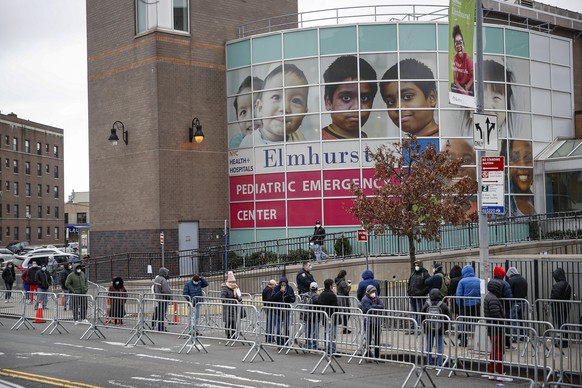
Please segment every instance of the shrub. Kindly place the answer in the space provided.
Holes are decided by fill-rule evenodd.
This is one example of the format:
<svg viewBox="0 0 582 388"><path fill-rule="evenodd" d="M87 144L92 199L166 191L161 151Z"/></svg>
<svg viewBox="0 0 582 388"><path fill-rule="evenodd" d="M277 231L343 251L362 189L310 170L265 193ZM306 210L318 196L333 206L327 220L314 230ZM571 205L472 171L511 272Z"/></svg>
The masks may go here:
<svg viewBox="0 0 582 388"><path fill-rule="evenodd" d="M334 249L337 256L348 256L352 254L352 249L351 244L348 238L344 237L343 237L336 240L334 245Z"/></svg>

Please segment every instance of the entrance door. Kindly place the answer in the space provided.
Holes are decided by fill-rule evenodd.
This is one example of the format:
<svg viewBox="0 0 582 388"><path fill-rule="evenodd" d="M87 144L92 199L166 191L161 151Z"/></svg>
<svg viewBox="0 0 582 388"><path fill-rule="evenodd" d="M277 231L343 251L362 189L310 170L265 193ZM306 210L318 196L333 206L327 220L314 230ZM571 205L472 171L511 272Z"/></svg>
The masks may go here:
<svg viewBox="0 0 582 388"><path fill-rule="evenodd" d="M185 276L193 274L198 272L198 259L197 250L199 247L199 224L196 220L192 222L179 222L179 241L180 263L180 275Z"/></svg>

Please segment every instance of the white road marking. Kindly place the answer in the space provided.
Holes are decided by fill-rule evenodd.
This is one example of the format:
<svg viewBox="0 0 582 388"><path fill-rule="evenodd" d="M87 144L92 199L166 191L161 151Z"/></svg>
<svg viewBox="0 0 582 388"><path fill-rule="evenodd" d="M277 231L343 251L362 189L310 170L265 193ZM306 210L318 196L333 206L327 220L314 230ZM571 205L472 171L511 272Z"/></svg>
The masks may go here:
<svg viewBox="0 0 582 388"><path fill-rule="evenodd" d="M202 373L192 372L184 372L185 374L199 376L207 376L220 377L243 381L251 383L256 383L265 384L268 386L272 386L289 387L289 385L285 384L268 381L262 380L256 380L239 376L224 373L219 371L215 371L215 374Z"/></svg>
<svg viewBox="0 0 582 388"><path fill-rule="evenodd" d="M184 362L181 360L172 358L155 356L151 355L143 354L135 354L135 356L139 357L156 359L168 361L179 362Z"/></svg>
<svg viewBox="0 0 582 388"><path fill-rule="evenodd" d="M237 368L233 366L221 365L217 365L207 364L205 365L217 368L230 369L237 369Z"/></svg>
<svg viewBox="0 0 582 388"><path fill-rule="evenodd" d="M309 382L316 383L320 383L321 381L322 380L317 380L313 379L303 378L303 380L305 380Z"/></svg>
<svg viewBox="0 0 582 388"><path fill-rule="evenodd" d="M136 387L131 385L127 385L116 381L114 380L109 380L108 383L113 386L116 386L124 388L138 388Z"/></svg>
<svg viewBox="0 0 582 388"><path fill-rule="evenodd" d="M229 387L250 388L256 388L255 386L243 385L232 383L220 381L213 380L200 377L195 377L197 378L180 375L177 376L184 377L186 377L193 380L197 381L210 382L208 383L223 384L218 387ZM204 374L200 373L196 373L196 375L214 377L223 377L220 375ZM172 373L168 373L168 375L176 375ZM188 373L190 372L185 372Z"/></svg>
<svg viewBox="0 0 582 388"><path fill-rule="evenodd" d="M49 356L54 356L71 357L75 357L73 356L68 354L56 353L35 352L34 352L29 354L32 355Z"/></svg>
<svg viewBox="0 0 582 388"><path fill-rule="evenodd" d="M85 349L94 350L105 351L105 349L101 348L91 347L87 347L80 345L71 344L65 343L58 343L58 342L54 344L57 345L66 346L70 347L81 348Z"/></svg>
<svg viewBox="0 0 582 388"><path fill-rule="evenodd" d="M266 375L278 377L285 377L285 375L283 374L279 374L267 372L262 371L258 370L248 370L248 369L245 371L252 373L254 373Z"/></svg>

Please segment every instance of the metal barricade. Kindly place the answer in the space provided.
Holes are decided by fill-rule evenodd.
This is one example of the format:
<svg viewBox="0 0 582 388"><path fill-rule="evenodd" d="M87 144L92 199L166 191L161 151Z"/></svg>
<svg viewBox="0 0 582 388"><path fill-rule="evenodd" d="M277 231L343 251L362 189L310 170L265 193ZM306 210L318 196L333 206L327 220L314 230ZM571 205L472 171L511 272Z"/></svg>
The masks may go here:
<svg viewBox="0 0 582 388"><path fill-rule="evenodd" d="M51 335L55 330L62 334L61 329L68 332L59 321L58 316L58 302L56 294L52 292L45 292L37 291L32 294L33 298L31 299L23 297L21 301L23 309L21 317L13 326L10 330L17 330L24 325L28 328L35 328L29 322L40 323L49 323L40 334L45 334L48 330Z"/></svg>
<svg viewBox="0 0 582 388"><path fill-rule="evenodd" d="M125 293L121 296L99 293L94 300L94 323L81 337L81 339L89 339L94 335L102 339L106 338L102 329L111 329L129 331L132 336L140 330L141 316L141 301L138 293Z"/></svg>
<svg viewBox="0 0 582 388"><path fill-rule="evenodd" d="M549 352L549 357L545 357L544 369L547 373L544 380L544 386L549 387L578 387L582 386L582 325L578 324L563 324L560 329L551 329L544 332L544 336L551 345Z"/></svg>
<svg viewBox="0 0 582 388"><path fill-rule="evenodd" d="M20 320L23 316L25 307L23 302L25 297L25 291L9 290L0 290L0 317L7 318L16 319Z"/></svg>
<svg viewBox="0 0 582 388"><path fill-rule="evenodd" d="M582 316L582 301L578 300L565 300L543 299L537 299L535 302L535 319L539 321L546 321L551 322L556 330L560 329L563 324L579 324L579 317Z"/></svg>
<svg viewBox="0 0 582 388"><path fill-rule="evenodd" d="M337 295L338 303L338 305L342 307L359 308L359 302L356 296L343 296Z"/></svg>
<svg viewBox="0 0 582 388"><path fill-rule="evenodd" d="M59 293L61 294L56 294L57 309L56 310L59 323L73 323L76 325L80 324L85 325L92 325L94 321L94 310L95 308L93 295L88 294Z"/></svg>

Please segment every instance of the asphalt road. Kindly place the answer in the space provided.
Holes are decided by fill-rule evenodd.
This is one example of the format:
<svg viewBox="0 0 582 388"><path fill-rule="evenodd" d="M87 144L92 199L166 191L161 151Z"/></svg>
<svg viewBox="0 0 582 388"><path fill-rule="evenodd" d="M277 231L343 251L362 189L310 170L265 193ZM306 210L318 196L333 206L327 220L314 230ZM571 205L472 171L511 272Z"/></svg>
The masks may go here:
<svg viewBox="0 0 582 388"><path fill-rule="evenodd" d="M69 334L40 335L44 324L35 324L35 331L22 327L16 331L9 330L14 321L2 318L4 326L0 326L0 380L28 387L62 386L76 388L111 387L187 387L192 386L218 388L249 387L401 387L410 369L405 365L382 363L358 363L355 359L349 365L345 356L339 360L346 373L334 373L329 370L321 376L321 368L314 374L309 373L319 359L318 355L297 353L277 354L275 349L268 350L275 362L258 360L251 363L241 361L250 347L240 344L225 347L225 341L211 340L202 340L209 354L193 351L189 354L178 352L185 340L177 337L160 334L152 334L154 345L123 346L130 336L128 331L104 330L105 339L100 339L95 336L88 340L79 339L88 326L66 324ZM499 386L499 382L491 382L478 376L468 377L463 373L452 377L433 376L434 382L438 387L465 388L469 385L473 388ZM528 386L523 383L506 383L506 386ZM422 379L427 386L432 386L426 376ZM413 387L414 376L407 386Z"/></svg>

